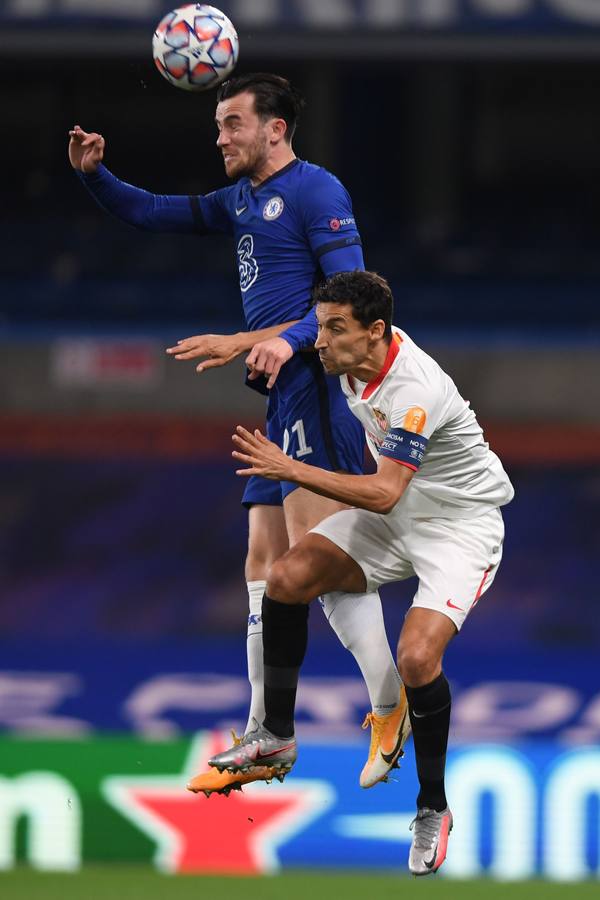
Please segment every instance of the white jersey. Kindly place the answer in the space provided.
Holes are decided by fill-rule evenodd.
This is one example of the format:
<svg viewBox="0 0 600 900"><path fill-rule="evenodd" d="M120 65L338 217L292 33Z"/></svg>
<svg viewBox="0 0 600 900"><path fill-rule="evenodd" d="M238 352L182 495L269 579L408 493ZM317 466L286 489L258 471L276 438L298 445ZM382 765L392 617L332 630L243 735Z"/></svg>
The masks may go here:
<svg viewBox="0 0 600 900"><path fill-rule="evenodd" d="M418 347L406 333L394 327L392 341L382 370L372 382L364 383L348 375L340 376L341 384L351 410L364 426L369 447L376 460L381 454L413 469L416 474L393 511L412 518L441 517L470 519L511 501L514 491L498 457L489 449L475 415L458 391L452 380L431 357Z"/></svg>

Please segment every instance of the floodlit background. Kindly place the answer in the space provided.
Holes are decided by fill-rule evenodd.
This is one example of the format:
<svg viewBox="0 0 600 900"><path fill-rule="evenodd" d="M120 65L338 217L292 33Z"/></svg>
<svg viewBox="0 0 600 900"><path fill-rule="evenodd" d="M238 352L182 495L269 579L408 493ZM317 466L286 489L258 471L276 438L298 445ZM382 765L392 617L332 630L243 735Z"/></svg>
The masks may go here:
<svg viewBox="0 0 600 900"><path fill-rule="evenodd" d="M184 793L185 780L245 718L246 518L229 454L232 425L261 423L262 400L243 386L243 363L198 377L193 366L167 359L163 349L186 335L243 329L234 248L227 238L139 234L100 211L82 187L67 162L67 130L75 123L105 135L107 166L122 179L162 193L202 193L226 184L213 121L214 94L191 95L167 85L152 66L150 43L155 23L169 8L158 0L5 0L0 10L0 104L3 126L0 237L0 869L12 896L51 896L52 876L28 875L27 868L72 872L89 865L116 863L169 872L255 874L291 870L390 870L404 875L417 785L411 747L396 781L361 793L357 779L368 744L360 728L368 697L356 670L315 606L311 616L311 644L299 698L300 760L285 784L209 801ZM396 321L445 367L475 410L516 485L516 499L506 510L506 554L497 580L446 657L455 697L447 785L456 825L443 875L457 879L592 881L600 874L600 620L598 606L600 411L599 319L600 293L600 6L596 0L239 0L218 2L239 29L241 72L265 70L287 75L309 101L294 144L299 156L334 170L351 193L368 266L390 279L396 296ZM410 583L382 590L390 639L394 643L415 586ZM75 895L100 898L101 878ZM527 889L527 896L554 896L549 885ZM312 883L285 881L286 897Z"/></svg>

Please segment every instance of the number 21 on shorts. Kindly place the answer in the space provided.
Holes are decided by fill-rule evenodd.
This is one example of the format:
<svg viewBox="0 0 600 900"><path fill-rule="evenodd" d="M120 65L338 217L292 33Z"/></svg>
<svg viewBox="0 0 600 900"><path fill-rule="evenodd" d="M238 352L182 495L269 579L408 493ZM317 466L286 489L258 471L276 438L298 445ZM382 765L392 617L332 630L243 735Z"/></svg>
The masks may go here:
<svg viewBox="0 0 600 900"><path fill-rule="evenodd" d="M291 428L292 433L296 433L298 444L298 448L295 454L297 458L302 458L312 453L313 451L312 447L307 445L303 419L298 419ZM286 427L284 434L283 445L283 451L287 456L290 442L290 433Z"/></svg>

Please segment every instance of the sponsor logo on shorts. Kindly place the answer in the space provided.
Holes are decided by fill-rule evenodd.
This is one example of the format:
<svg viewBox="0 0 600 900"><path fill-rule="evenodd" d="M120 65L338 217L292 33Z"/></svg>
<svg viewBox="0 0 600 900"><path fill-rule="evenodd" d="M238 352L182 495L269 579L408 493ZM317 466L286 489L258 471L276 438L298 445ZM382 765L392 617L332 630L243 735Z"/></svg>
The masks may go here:
<svg viewBox="0 0 600 900"><path fill-rule="evenodd" d="M268 221L276 220L282 213L284 208L284 200L279 196L275 196L267 201L263 209L263 218Z"/></svg>
<svg viewBox="0 0 600 900"><path fill-rule="evenodd" d="M412 407L406 414L404 419L403 426L405 430L418 434L422 433L426 422L426 413L421 407Z"/></svg>
<svg viewBox="0 0 600 900"><path fill-rule="evenodd" d="M446 600L446 605L450 608L455 609L460 611L464 611L465 610L461 607L455 604L451 601L451 599Z"/></svg>

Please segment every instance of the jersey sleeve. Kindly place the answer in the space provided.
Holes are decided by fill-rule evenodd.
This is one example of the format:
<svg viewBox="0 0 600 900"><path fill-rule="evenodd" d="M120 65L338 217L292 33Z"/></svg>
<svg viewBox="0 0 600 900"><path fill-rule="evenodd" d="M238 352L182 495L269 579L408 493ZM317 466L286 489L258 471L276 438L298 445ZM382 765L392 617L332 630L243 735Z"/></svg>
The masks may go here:
<svg viewBox="0 0 600 900"><path fill-rule="evenodd" d="M320 261L321 267L326 279L339 272L344 272L360 270L364 270L365 266L363 257L362 246L358 243L351 243L331 248L321 256Z"/></svg>
<svg viewBox="0 0 600 900"><path fill-rule="evenodd" d="M405 390L399 392L389 417L390 422L386 436L379 449L379 455L389 458L416 471L420 468L426 452L429 439L438 425L439 413L439 405L433 392L424 384L407 385Z"/></svg>
<svg viewBox="0 0 600 900"><path fill-rule="evenodd" d="M317 337L317 322L314 307L311 308L302 319L281 333L279 336L288 342L294 352L311 347L315 344Z"/></svg>
<svg viewBox="0 0 600 900"><path fill-rule="evenodd" d="M196 230L200 233L233 233L233 228L231 218L228 212L228 201L232 188L222 188L206 195L190 196L190 202L197 227Z"/></svg>
<svg viewBox="0 0 600 900"><path fill-rule="evenodd" d="M338 271L351 271L357 268L364 269L360 236L357 228L350 198L347 191L336 177L322 168L313 174L304 187L302 199L303 207L304 226L312 250L324 273L328 277Z"/></svg>
<svg viewBox="0 0 600 900"><path fill-rule="evenodd" d="M102 163L94 174L78 173L79 177L101 207L121 220L139 229L153 232L196 233L203 234L230 230L223 195L227 193L227 188L202 196L176 195L158 195L134 186L115 177Z"/></svg>

